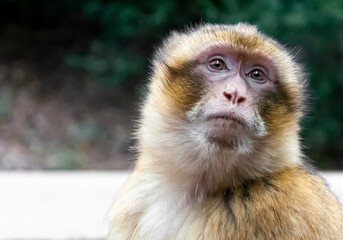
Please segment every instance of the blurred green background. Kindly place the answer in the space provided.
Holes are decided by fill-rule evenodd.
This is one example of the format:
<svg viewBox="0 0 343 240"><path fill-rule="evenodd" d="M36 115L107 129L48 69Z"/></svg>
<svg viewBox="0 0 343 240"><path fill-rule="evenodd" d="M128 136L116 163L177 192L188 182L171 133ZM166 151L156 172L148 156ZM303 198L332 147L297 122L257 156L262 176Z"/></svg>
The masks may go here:
<svg viewBox="0 0 343 240"><path fill-rule="evenodd" d="M309 103L309 112L303 122L303 144L305 153L322 169L343 169L343 76L343 0L273 1L267 0L253 1L223 0L132 1L68 0L53 1L41 0L1 0L0 5L0 169L124 169L133 165L134 157L128 149L134 144L131 139L133 120L137 118L137 106L149 74L149 61L155 48L170 31L203 22L228 23L247 22L258 25L261 30L297 52L299 61L304 64L309 75L312 97Z"/></svg>

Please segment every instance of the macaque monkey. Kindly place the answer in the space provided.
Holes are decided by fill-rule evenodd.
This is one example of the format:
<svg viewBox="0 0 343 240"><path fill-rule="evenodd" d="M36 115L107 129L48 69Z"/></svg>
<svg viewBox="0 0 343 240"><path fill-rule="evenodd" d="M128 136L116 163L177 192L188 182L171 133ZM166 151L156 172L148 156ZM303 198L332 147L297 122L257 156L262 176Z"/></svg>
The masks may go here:
<svg viewBox="0 0 343 240"><path fill-rule="evenodd" d="M215 25L207 24L182 32L173 32L163 43L156 53L154 58L148 96L143 105L137 134L138 159L134 171L118 194L110 212L110 240L252 240L256 239L313 240L343 239L343 210L340 204L314 169L307 164L301 151L299 136L299 124L304 108L305 75L301 67L287 49L271 38L258 31L255 26L240 23L236 25Z"/></svg>

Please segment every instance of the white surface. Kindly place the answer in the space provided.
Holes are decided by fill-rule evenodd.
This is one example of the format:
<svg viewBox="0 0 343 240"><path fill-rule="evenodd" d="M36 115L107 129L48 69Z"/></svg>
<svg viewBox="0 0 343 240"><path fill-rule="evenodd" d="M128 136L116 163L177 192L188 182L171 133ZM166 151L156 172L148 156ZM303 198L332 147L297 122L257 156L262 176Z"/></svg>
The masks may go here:
<svg viewBox="0 0 343 240"><path fill-rule="evenodd" d="M2 172L0 175L0 239L105 239L107 230L106 217L108 211L116 192L125 181L130 172ZM332 172L324 174L332 189L343 203L343 172Z"/></svg>
<svg viewBox="0 0 343 240"><path fill-rule="evenodd" d="M341 203L343 203L343 172L325 172L327 173L322 173L322 176L326 179L330 189L332 190Z"/></svg>
<svg viewBox="0 0 343 240"><path fill-rule="evenodd" d="M129 172L27 172L15 173L0 173L0 239L94 239L105 238L107 230L106 220L106 216L113 199L116 192L125 181Z"/></svg>

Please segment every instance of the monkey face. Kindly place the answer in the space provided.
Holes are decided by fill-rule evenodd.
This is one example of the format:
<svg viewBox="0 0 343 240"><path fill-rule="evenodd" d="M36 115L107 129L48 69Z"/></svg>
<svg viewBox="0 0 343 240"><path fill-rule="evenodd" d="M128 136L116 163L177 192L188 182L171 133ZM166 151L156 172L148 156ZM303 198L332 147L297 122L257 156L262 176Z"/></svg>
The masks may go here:
<svg viewBox="0 0 343 240"><path fill-rule="evenodd" d="M202 98L186 113L192 123L198 126L199 130L208 141L222 144L232 147L239 146L252 139L266 135L265 123L258 110L258 103L262 96L270 92L276 91L277 85L277 74L274 64L269 60L262 56L256 55L252 57L234 50L228 46L217 44L204 49L197 57L192 72L192 79L196 79L202 86Z"/></svg>

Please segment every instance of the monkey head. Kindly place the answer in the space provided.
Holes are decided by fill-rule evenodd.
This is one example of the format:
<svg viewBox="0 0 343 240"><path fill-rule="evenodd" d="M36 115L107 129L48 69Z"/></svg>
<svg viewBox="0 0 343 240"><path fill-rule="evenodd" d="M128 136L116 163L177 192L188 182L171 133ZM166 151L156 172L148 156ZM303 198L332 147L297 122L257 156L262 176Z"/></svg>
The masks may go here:
<svg viewBox="0 0 343 240"><path fill-rule="evenodd" d="M298 142L299 120L302 114L303 86L304 75L299 65L295 63L293 56L281 45L258 31L256 27L246 24L235 25L206 25L181 33L175 32L170 35L155 55L148 99L143 109L143 116L138 134L140 149L150 150L151 156L156 155L171 165L174 161L177 169L190 172L213 168L215 166L226 169L231 169L236 165L235 172L244 171L246 175L256 176L256 172L271 171L278 166L292 164L286 156L290 154L299 155ZM257 163L253 160L263 153L267 158ZM274 156L285 155L285 160L276 162ZM152 150L156 148L160 149L159 154ZM252 171L245 171L245 167Z"/></svg>

